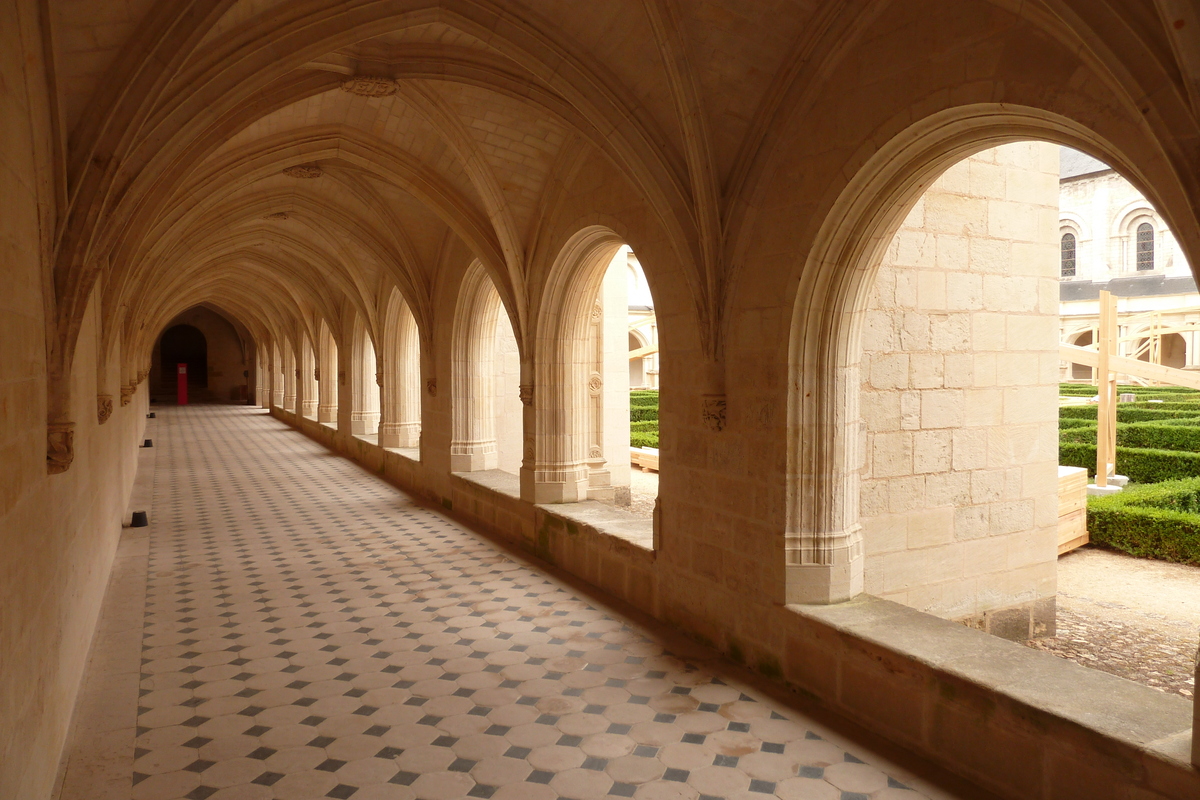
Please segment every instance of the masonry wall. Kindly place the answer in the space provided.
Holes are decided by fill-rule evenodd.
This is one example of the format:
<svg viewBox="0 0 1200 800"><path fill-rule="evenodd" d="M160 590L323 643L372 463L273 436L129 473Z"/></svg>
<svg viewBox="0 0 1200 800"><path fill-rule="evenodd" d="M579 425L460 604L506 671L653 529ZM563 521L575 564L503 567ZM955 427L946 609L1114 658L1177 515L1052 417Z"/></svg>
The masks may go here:
<svg viewBox="0 0 1200 800"><path fill-rule="evenodd" d="M1053 599L1056 591L1058 310L1057 297L1058 147L1043 143L1015 143L979 153L950 168L925 192L894 237L874 283L864 324L860 400L864 431L860 509L866 555L865 591L945 618L960 619L1015 640L1053 630Z"/></svg>
<svg viewBox="0 0 1200 800"><path fill-rule="evenodd" d="M127 407L120 406L113 357L101 365L95 293L82 323L71 388L75 458L70 470L60 475L46 474L46 343L39 209L46 209L34 140L38 130L25 85L38 86L34 60L25 60L31 21L15 3L0 4L0 119L15 123L0 125L0 197L6 198L0 214L0 257L5 287L0 297L0 507L0 713L0 798L44 798L50 795L115 549L136 466L136 443L144 424L145 387ZM98 372L103 369L116 403L111 419L100 426L97 414ZM138 680L136 673L121 680Z"/></svg>

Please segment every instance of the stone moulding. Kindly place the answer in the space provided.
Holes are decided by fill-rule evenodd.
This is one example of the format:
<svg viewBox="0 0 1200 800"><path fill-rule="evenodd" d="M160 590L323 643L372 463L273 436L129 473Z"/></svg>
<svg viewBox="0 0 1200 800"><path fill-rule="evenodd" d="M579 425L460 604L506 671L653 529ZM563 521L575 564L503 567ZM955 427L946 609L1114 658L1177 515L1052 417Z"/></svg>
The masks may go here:
<svg viewBox="0 0 1200 800"><path fill-rule="evenodd" d="M287 176L300 179L313 179L318 178L323 174L323 170L318 165L295 165L283 168L282 172Z"/></svg>
<svg viewBox="0 0 1200 800"><path fill-rule="evenodd" d="M727 403L725 394L702 395L702 421L707 429L717 432L722 431L726 424L726 407Z"/></svg>
<svg viewBox="0 0 1200 800"><path fill-rule="evenodd" d="M374 98L390 96L398 91L398 84L394 79L382 76L375 76L357 75L345 79L341 85L342 90L357 96Z"/></svg>
<svg viewBox="0 0 1200 800"><path fill-rule="evenodd" d="M49 423L47 433L47 474L60 474L68 470L73 460L74 453L73 448L73 422L64 422L60 423Z"/></svg>
<svg viewBox="0 0 1200 800"><path fill-rule="evenodd" d="M97 415L98 423L102 425L111 417L113 410L113 399L111 395L105 394L99 394L97 397Z"/></svg>

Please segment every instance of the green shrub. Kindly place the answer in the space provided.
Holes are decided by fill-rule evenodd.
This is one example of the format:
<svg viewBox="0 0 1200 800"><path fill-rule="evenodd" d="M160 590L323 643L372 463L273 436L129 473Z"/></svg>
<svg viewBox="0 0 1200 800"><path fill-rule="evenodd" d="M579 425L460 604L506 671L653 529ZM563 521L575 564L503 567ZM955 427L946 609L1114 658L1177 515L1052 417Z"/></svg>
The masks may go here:
<svg viewBox="0 0 1200 800"><path fill-rule="evenodd" d="M630 423L630 430L644 432L650 431L657 432L659 427L657 420L651 420L649 421L639 421Z"/></svg>
<svg viewBox="0 0 1200 800"><path fill-rule="evenodd" d="M1134 483L1154 483L1185 478L1200 477L1200 453L1117 446L1117 473L1127 476ZM1094 440L1090 442L1059 442L1059 461L1061 465L1087 468L1090 476L1095 476L1096 445Z"/></svg>
<svg viewBox="0 0 1200 800"><path fill-rule="evenodd" d="M1200 452L1200 427L1196 427L1197 420L1185 420L1126 423L1117 423L1117 444L1121 447ZM1089 420L1062 420L1068 424L1060 425L1059 442L1078 443L1096 443L1097 425ZM1169 422L1184 422L1188 424L1173 425Z"/></svg>
<svg viewBox="0 0 1200 800"><path fill-rule="evenodd" d="M657 421L659 418L659 410L657 406L651 407L641 407L631 406L630 411L630 418L631 422L651 421Z"/></svg>
<svg viewBox="0 0 1200 800"><path fill-rule="evenodd" d="M1179 425L1165 425L1155 422L1118 424L1117 439L1118 446L1183 451L1200 452L1200 427Z"/></svg>
<svg viewBox="0 0 1200 800"><path fill-rule="evenodd" d="M1134 404L1120 404L1117 408L1117 417L1119 422L1136 422L1192 418L1199 416L1200 409L1184 410L1161 409L1154 407L1143 408L1134 406ZM1060 407L1059 412L1060 419L1084 419L1095 420L1097 416L1097 405L1088 405L1086 406L1068 406Z"/></svg>
<svg viewBox="0 0 1200 800"><path fill-rule="evenodd" d="M630 444L634 447L640 447L659 448L659 437L657 431L650 431L646 432L640 431L633 431L630 436Z"/></svg>
<svg viewBox="0 0 1200 800"><path fill-rule="evenodd" d="M1200 478L1166 482L1148 486L1131 486L1114 495L1089 498L1087 511L1089 536L1093 543L1113 548L1137 556L1200 565L1200 502Z"/></svg>
<svg viewBox="0 0 1200 800"><path fill-rule="evenodd" d="M1093 420L1065 417L1060 417L1059 422L1059 427L1060 431L1072 428L1081 427L1095 427L1096 422Z"/></svg>

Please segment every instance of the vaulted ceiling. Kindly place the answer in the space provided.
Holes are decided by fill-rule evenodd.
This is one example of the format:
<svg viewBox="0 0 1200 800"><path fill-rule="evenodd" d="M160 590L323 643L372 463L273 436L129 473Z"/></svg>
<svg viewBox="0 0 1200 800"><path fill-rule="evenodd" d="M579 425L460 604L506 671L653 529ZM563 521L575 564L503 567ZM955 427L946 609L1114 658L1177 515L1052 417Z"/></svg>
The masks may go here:
<svg viewBox="0 0 1200 800"><path fill-rule="evenodd" d="M49 337L59 372L68 371L81 313L98 286L106 339L144 350L166 320L190 305L209 301L229 310L259 335L357 310L373 325L393 287L400 291L423 329L432 323L434 290L448 254L466 252L489 271L521 337L537 281L538 250L567 176L588 160L603 162L651 212L685 271L700 325L717 325L744 215L780 136L781 121L818 92L833 70L857 70L864 62L844 59L850 47L917 59L926 36L918 23L895 41L861 41L892 0L653 0L618 2L427 0L41 0L54 170L53 273L55 326ZM1020 23L1045 30L1095 68L1183 148L1195 148L1200 85L1199 18L1190 0L993 0L977 0L972 16L995 29ZM930 16L923 23L933 32L958 21Z"/></svg>

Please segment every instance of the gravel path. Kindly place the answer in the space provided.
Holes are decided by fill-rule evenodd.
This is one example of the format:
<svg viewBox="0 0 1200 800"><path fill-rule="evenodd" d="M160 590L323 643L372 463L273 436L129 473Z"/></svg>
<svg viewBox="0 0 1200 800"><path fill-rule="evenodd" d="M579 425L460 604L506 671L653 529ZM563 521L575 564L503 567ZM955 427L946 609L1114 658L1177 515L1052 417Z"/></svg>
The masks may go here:
<svg viewBox="0 0 1200 800"><path fill-rule="evenodd" d="M1164 691L1190 698L1194 697L1194 660L1200 635L1200 567L1141 559L1092 547L1085 547L1059 558L1057 636L1028 642L1031 647Z"/></svg>

